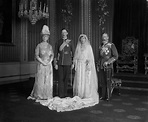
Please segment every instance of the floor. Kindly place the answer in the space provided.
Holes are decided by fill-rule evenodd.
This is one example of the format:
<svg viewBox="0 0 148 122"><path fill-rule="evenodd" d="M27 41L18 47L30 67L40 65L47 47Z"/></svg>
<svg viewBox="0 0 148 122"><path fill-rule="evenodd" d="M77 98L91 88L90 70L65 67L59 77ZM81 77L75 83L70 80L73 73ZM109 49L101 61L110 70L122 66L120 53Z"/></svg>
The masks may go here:
<svg viewBox="0 0 148 122"><path fill-rule="evenodd" d="M32 89L34 81L32 80L27 80L27 81L9 84L4 85L0 85L0 122L148 122L148 93L136 91L122 90L121 88L121 94L119 97L116 93L116 88L113 92L113 95L111 101L107 102L108 101L100 101L100 103L99 104L95 106L69 112L58 112L50 110L46 107L39 104L31 100L26 100L29 95ZM69 89L69 94L70 96L71 92Z"/></svg>

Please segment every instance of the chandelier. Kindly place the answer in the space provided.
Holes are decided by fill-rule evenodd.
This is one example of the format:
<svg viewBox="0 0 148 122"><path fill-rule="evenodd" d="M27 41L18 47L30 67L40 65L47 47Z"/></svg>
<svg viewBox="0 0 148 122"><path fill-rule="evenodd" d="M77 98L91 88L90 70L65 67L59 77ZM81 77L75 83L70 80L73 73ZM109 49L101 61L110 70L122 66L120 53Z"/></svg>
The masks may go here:
<svg viewBox="0 0 148 122"><path fill-rule="evenodd" d="M29 4L29 0L21 0L19 4L19 9L18 16L21 18L28 18L33 25L36 24L37 21L41 19L44 19L49 18L48 5L47 5L44 3L43 5L41 1L38 5L37 0L30 0L30 2Z"/></svg>

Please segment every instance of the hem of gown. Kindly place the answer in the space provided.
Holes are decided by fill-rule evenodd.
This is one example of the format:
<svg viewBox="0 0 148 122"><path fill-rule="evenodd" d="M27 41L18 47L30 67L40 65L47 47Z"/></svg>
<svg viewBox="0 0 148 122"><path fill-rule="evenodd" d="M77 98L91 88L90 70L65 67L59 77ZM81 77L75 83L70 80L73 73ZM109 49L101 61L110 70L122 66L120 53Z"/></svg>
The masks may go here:
<svg viewBox="0 0 148 122"><path fill-rule="evenodd" d="M99 103L99 98L98 101L94 101L90 98L91 99L81 99L80 97L76 96L72 98L68 97L66 98L62 98L56 97L51 99L45 100L36 100L37 103L38 101L41 105L46 106L51 110L56 110L58 112L63 112L77 110L88 107L90 107L94 106Z"/></svg>
<svg viewBox="0 0 148 122"><path fill-rule="evenodd" d="M47 99L38 97L28 96L27 99L30 100L30 99L33 100L44 100L53 99L51 98L45 98Z"/></svg>

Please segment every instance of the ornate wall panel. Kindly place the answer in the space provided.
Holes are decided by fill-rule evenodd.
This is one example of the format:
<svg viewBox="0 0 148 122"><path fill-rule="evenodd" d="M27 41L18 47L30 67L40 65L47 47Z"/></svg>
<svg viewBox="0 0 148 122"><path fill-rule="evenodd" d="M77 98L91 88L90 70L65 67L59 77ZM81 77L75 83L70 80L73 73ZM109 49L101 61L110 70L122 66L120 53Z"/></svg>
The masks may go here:
<svg viewBox="0 0 148 122"><path fill-rule="evenodd" d="M12 3L12 10L8 11L12 13L9 14L12 14L12 18L11 19L7 18L6 21L10 21L11 25L12 25L12 34L10 34L6 33L6 36L10 36L12 38L8 38L11 39L6 41L11 43L5 43L5 41L2 43L0 43L0 63L9 62L15 62L20 61L20 22L17 17L16 10L17 12L17 6L16 8L17 2L18 1L14 0ZM7 29L11 29L11 27L9 28ZM2 0L1 2L3 2Z"/></svg>
<svg viewBox="0 0 148 122"><path fill-rule="evenodd" d="M56 36L56 20L55 22L56 18L56 13L54 12L56 12L55 8L56 4L55 2L57 1L54 0L50 0L49 2L48 0L48 4L50 7L50 13L48 14L50 14L49 18L47 22L49 26L50 30L50 43L53 47L53 51L54 49L54 47L56 38L55 34Z"/></svg>
<svg viewBox="0 0 148 122"><path fill-rule="evenodd" d="M109 34L110 42L114 41L112 39L113 22L113 16L114 4L114 0L92 0L91 5L92 10L91 8L92 22L92 46L94 51L95 59L98 60L98 51L99 45L100 45L102 41L102 37L101 37L103 32L105 32ZM103 29L102 31L102 26L99 26L99 17L100 11L98 11L98 2L101 1L106 1L107 5L107 11L110 13L108 14L110 15L106 16L105 20L106 18L105 24L104 22L103 27L105 27L104 31Z"/></svg>
<svg viewBox="0 0 148 122"><path fill-rule="evenodd" d="M27 38L28 46L28 61L34 61L35 60L34 55L35 53L35 49L38 43L40 43L42 41L40 33L41 33L42 27L44 24L47 24L47 20L41 20L37 22L36 25L32 25L29 21L28 24L28 34L27 32L28 36L28 40Z"/></svg>
<svg viewBox="0 0 148 122"><path fill-rule="evenodd" d="M56 41L61 38L61 29L64 28L68 28L69 33L68 37L69 35L69 38L73 40L75 45L76 45L78 38L78 37L80 34L81 27L80 24L80 0L69 0L68 5L66 3L67 0L56 0L56 28L57 26L56 31ZM72 13L71 20L68 25L64 22L62 14L62 9L64 9L64 10L68 8L64 7L69 5L71 5L72 8L71 13ZM65 15L66 17L66 12Z"/></svg>
<svg viewBox="0 0 148 122"><path fill-rule="evenodd" d="M83 25L81 29L82 31L82 33L86 34L88 38L90 41L91 42L92 42L91 35L91 12L90 14L91 8L91 3L90 5L91 1L89 0L81 0L81 7L82 7L81 11L82 15L81 17L82 21L81 19L81 24Z"/></svg>
<svg viewBox="0 0 148 122"><path fill-rule="evenodd" d="M51 16L49 14L49 19L42 19L38 21L37 21L35 25L32 25L28 19L27 22L27 26L26 24L27 28L27 37L26 42L27 40L27 45L24 45L28 48L26 54L28 59L25 61L34 61L35 59L34 57L35 53L35 49L38 43L39 44L42 40L41 35L40 35L42 28L44 24L48 25L50 28L49 22L50 22L49 20ZM41 3L42 1L42 5L44 3L48 4L49 8L49 12L51 10L50 7L49 2L50 4L49 0L42 0ZM40 0L38 1L39 3L40 1ZM50 0L51 1L53 0Z"/></svg>

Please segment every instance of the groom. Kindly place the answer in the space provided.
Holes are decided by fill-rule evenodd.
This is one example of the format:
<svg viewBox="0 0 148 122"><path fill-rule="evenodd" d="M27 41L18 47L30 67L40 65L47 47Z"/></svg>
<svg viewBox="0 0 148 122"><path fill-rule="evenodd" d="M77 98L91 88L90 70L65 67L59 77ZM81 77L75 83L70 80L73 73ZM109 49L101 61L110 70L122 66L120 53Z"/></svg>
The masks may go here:
<svg viewBox="0 0 148 122"><path fill-rule="evenodd" d="M72 61L72 59L74 55L74 46L71 40L67 38L68 34L68 32L65 28L61 30L62 39L61 37L60 41L59 39L55 45L55 54L54 65L56 70L58 70L58 87L59 97L64 98L62 97L66 97L68 96L67 91L68 81L70 77L70 71L71 73L70 69L72 65L73 68Z"/></svg>

